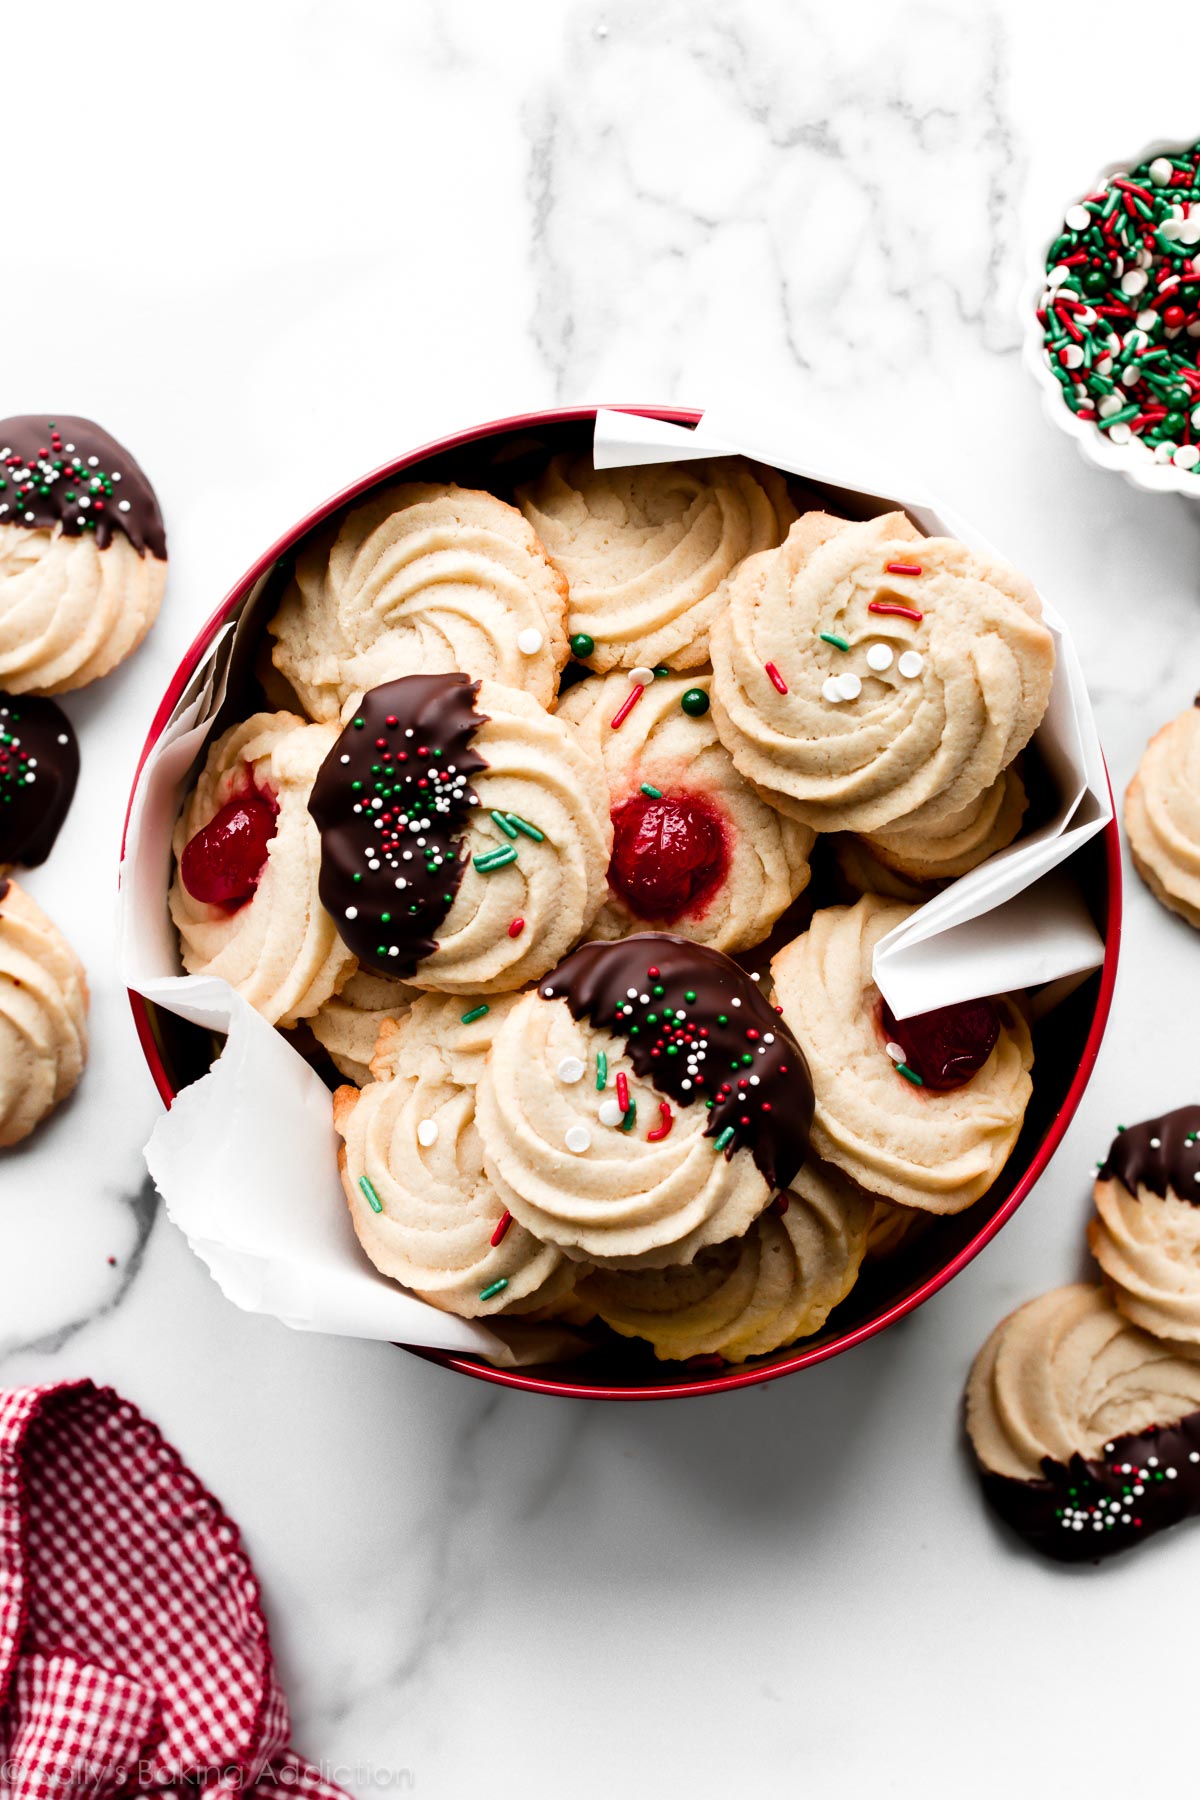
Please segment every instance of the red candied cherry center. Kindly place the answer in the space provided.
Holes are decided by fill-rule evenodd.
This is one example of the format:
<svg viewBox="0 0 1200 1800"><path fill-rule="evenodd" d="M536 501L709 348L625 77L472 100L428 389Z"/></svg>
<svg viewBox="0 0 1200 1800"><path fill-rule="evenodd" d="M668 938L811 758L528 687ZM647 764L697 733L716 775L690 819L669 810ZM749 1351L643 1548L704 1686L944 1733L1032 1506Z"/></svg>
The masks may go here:
<svg viewBox="0 0 1200 1800"><path fill-rule="evenodd" d="M724 877L728 860L725 826L710 803L695 796L635 796L622 803L613 813L614 841L608 877L611 886L623 897L635 914L643 918L672 920L703 903Z"/></svg>
<svg viewBox="0 0 1200 1800"><path fill-rule="evenodd" d="M194 899L233 911L250 899L257 888L276 827L277 807L272 798L255 787L224 804L208 824L188 842L181 857L180 870L184 886Z"/></svg>
<svg viewBox="0 0 1200 1800"><path fill-rule="evenodd" d="M889 1040L903 1048L905 1064L921 1077L924 1085L934 1091L949 1091L965 1085L983 1067L997 1041L1001 1022L996 1007L986 998L955 1004L897 1021L885 1001L882 1006L882 1024Z"/></svg>

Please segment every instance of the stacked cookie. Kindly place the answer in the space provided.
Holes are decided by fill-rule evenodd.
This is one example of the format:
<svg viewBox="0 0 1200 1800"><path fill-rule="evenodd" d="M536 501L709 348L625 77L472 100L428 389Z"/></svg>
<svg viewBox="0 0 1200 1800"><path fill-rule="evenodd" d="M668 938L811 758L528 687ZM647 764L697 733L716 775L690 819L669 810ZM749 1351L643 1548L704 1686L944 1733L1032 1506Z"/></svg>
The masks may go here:
<svg viewBox="0 0 1200 1800"><path fill-rule="evenodd" d="M1131 1546L1200 1509L1200 1106L1191 1105L1129 1128L1120 1128L1096 1177L1089 1243L1104 1278L1104 1286L1076 1285L1052 1291L1018 1309L996 1328L976 1359L967 1388L967 1424L988 1497L999 1513L1038 1549L1059 1561L1097 1560Z"/></svg>
<svg viewBox="0 0 1200 1800"><path fill-rule="evenodd" d="M1017 837L1027 805L1019 761L1047 706L1055 656L1036 593L1016 572L949 539L924 538L902 513L859 522L800 507L781 475L737 458L600 473L585 458L555 457L512 497L424 482L385 488L303 546L271 625L274 710L254 712L215 741L177 824L171 905L188 971L219 973L310 1054L323 1049L348 1081L333 1097L343 1184L358 1239L376 1267L431 1303L465 1316L594 1319L669 1359L758 1357L822 1328L871 1255L895 1254L931 1216L961 1211L991 1189L1014 1148L1031 1090L1033 1046L1022 995L999 996L896 1021L872 983L874 946L927 896ZM820 836L831 838L845 905L809 888Z"/></svg>
<svg viewBox="0 0 1200 1800"><path fill-rule="evenodd" d="M81 962L56 927L9 875L14 864L32 868L46 861L71 803L79 770L78 746L70 719L50 696L77 689L111 672L140 643L157 615L165 583L166 545L161 513L147 478L127 451L91 420L60 415L54 420L29 416L0 420L0 1148L20 1142L74 1089L86 1056L87 985Z"/></svg>

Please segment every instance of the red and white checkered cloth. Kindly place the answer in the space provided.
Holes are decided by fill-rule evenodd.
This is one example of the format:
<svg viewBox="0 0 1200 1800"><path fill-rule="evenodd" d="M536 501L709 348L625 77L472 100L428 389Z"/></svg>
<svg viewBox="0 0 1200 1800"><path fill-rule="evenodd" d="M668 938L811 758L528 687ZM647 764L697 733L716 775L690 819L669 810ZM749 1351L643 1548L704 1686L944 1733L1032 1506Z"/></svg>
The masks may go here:
<svg viewBox="0 0 1200 1800"><path fill-rule="evenodd" d="M291 1722L275 1673L258 1586L235 1527L152 1425L111 1390L86 1382L0 1392L0 1794L15 1800L57 1800L153 1792L186 1780L217 1796L254 1788L256 1800L299 1795L302 1800L343 1800L342 1791L286 1748Z"/></svg>

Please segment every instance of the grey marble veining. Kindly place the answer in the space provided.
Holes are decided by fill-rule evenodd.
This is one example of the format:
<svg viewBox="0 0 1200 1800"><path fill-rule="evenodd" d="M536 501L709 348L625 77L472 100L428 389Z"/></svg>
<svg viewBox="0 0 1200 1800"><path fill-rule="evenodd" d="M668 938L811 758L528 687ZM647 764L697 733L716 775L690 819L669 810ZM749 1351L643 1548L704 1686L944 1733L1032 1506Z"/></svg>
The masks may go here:
<svg viewBox="0 0 1200 1800"><path fill-rule="evenodd" d="M452 1796L805 1794L1004 1797L1021 1788L1144 1783L1146 1722L1188 1716L1192 1646L1175 1596L1194 1580L1200 1535L1180 1530L1097 1579L1034 1566L983 1513L960 1442L959 1394L970 1356L999 1314L1041 1288L1083 1273L1089 1171L1116 1124L1195 1097L1200 942L1131 879L1118 998L1098 1069L1062 1149L1037 1191L987 1252L915 1318L851 1355L765 1389L668 1407L590 1407L485 1389L383 1345L312 1338L230 1308L145 1190L139 1150L157 1114L114 966L113 874L131 771L159 695L197 627L252 558L309 505L398 449L468 422L561 400L764 401L816 453L861 453L958 507L1041 585L1073 624L1118 790L1150 734L1200 686L1199 509L1141 495L1085 464L1045 421L1018 357L1014 308L1030 245L1102 161L1188 119L1198 26L1178 15L1149 80L1113 63L1130 30L1127 8L866 1L512 4L214 0L201 17L130 0L117 33L57 45L51 130L43 81L10 83L5 123L59 204L24 206L5 244L22 350L5 370L5 411L71 403L126 439L161 487L173 557L167 604L149 643L118 675L68 702L83 741L83 780L58 852L28 884L81 950L93 987L92 1056L80 1093L25 1149L0 1161L0 1380L87 1375L116 1384L155 1418L242 1524L262 1580L301 1747L346 1769L350 1787ZM79 154L99 144L119 207L89 214ZM1170 1732L1155 1746L1154 1778L1164 1788L1192 1775Z"/></svg>

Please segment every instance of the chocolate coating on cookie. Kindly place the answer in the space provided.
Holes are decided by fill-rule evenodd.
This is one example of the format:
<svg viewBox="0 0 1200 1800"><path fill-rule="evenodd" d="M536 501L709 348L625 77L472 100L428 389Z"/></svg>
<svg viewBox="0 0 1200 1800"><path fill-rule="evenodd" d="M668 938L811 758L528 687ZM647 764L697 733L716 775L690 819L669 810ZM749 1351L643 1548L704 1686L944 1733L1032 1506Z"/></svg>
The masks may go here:
<svg viewBox="0 0 1200 1800"><path fill-rule="evenodd" d="M78 743L69 718L51 698L30 695L15 696L0 692L0 864L19 863L31 868L45 861L67 813L75 790L79 769Z"/></svg>
<svg viewBox="0 0 1200 1800"><path fill-rule="evenodd" d="M705 1101L711 1110L704 1136L714 1137L727 1156L746 1148L772 1188L786 1188L807 1154L814 1099L808 1067L800 1045L745 972L722 953L673 934L644 933L618 941L590 943L576 951L539 985L542 997L565 999L573 1015L623 1038L636 1073L682 1106Z"/></svg>
<svg viewBox="0 0 1200 1800"><path fill-rule="evenodd" d="M123 533L142 556L148 551L159 561L167 558L166 537L158 501L146 475L128 451L92 420L61 414L51 419L40 416L17 416L0 421L0 522L35 528L61 528L65 535L92 535L101 549L110 544L116 531Z"/></svg>
<svg viewBox="0 0 1200 1800"><path fill-rule="evenodd" d="M1097 1561L1128 1548L1200 1511L1200 1412L1193 1412L1176 1422L1113 1438L1105 1447L1103 1458L1072 1457L1069 1465L1044 1457L1042 1479L1027 1481L983 1471L983 1488L994 1509L1039 1552L1063 1562Z"/></svg>
<svg viewBox="0 0 1200 1800"><path fill-rule="evenodd" d="M342 938L363 965L394 976L406 975L437 948L436 932L452 906L465 866L459 841L473 806L479 805L468 778L488 766L470 743L485 718L472 706L480 685L463 673L407 676L370 690L323 763L313 787L308 807L321 832L320 898Z"/></svg>
<svg viewBox="0 0 1200 1800"><path fill-rule="evenodd" d="M1164 1198L1170 1189L1177 1196L1200 1206L1200 1105L1189 1105L1118 1132L1096 1179L1101 1181L1115 1179L1134 1194L1140 1186Z"/></svg>

